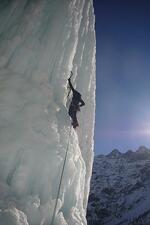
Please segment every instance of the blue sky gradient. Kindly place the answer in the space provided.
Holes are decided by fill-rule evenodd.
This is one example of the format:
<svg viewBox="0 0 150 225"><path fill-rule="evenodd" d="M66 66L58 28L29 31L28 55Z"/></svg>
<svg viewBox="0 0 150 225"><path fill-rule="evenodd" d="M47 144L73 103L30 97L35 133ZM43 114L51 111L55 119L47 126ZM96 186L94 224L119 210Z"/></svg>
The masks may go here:
<svg viewBox="0 0 150 225"><path fill-rule="evenodd" d="M137 149L140 145L144 145L150 148L150 12L150 2L146 1L135 1L131 0L122 1L100 0L94 0L94 4L96 19L97 61L97 78L96 101L96 114L95 137L95 154L105 154L116 148L123 152L129 149Z"/></svg>

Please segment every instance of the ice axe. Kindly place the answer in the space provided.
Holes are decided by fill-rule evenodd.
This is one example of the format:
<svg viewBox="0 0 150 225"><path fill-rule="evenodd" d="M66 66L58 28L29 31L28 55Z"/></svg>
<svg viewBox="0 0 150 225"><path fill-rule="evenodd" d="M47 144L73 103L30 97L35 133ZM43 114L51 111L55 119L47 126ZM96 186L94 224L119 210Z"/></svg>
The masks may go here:
<svg viewBox="0 0 150 225"><path fill-rule="evenodd" d="M71 70L69 79L71 79L72 75L73 77L73 72ZM68 93L67 98L68 98L70 94L71 91L70 87Z"/></svg>
<svg viewBox="0 0 150 225"><path fill-rule="evenodd" d="M71 79L72 75L73 77L73 72L71 71L69 79Z"/></svg>

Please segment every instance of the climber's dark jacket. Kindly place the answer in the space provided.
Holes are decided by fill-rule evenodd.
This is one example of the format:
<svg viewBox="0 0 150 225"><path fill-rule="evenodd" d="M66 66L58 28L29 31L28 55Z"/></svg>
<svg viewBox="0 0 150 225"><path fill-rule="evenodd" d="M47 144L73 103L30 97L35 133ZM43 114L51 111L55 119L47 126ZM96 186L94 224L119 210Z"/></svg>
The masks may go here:
<svg viewBox="0 0 150 225"><path fill-rule="evenodd" d="M73 93L72 101L71 101L69 109L69 114L72 119L72 124L74 128L79 125L78 124L78 123L76 115L77 111L80 111L80 107L84 106L85 104L81 97L81 94L72 87L74 86L72 86L70 78L68 79L69 85Z"/></svg>

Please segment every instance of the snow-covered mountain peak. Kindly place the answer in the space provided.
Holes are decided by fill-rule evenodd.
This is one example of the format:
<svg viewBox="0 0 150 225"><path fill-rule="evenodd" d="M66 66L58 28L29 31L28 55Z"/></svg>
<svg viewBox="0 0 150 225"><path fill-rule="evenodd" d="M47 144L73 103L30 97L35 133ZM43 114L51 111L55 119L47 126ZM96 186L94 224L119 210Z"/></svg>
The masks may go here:
<svg viewBox="0 0 150 225"><path fill-rule="evenodd" d="M111 150L113 151L106 156L109 158L116 158L121 156L123 154L117 149L113 149L115 150Z"/></svg>
<svg viewBox="0 0 150 225"><path fill-rule="evenodd" d="M147 148L143 146L140 146L136 151L128 150L125 154L124 152L123 157L127 159L128 160L136 161L141 160L143 160L150 159L150 149Z"/></svg>
<svg viewBox="0 0 150 225"><path fill-rule="evenodd" d="M92 220L94 224L109 225L129 225L133 224L148 225L150 224L150 150L142 146L136 151L129 150L125 153L121 153L117 150L113 151L109 154L105 156L103 155L95 156L92 175L90 196L89 197L88 212L87 214L88 220Z"/></svg>
<svg viewBox="0 0 150 225"><path fill-rule="evenodd" d="M136 153L141 154L146 154L144 153L150 154L150 149L149 149L144 146L140 146L137 150Z"/></svg>

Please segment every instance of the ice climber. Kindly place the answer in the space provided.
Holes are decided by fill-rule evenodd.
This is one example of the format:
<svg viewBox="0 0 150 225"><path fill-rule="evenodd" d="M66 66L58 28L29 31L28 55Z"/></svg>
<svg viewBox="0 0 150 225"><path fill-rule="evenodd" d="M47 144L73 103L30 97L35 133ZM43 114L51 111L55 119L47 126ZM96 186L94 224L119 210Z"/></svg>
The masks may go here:
<svg viewBox="0 0 150 225"><path fill-rule="evenodd" d="M79 110L80 112L80 107L84 106L85 104L81 97L81 94L77 91L76 91L72 85L71 80L71 76L68 80L69 85L71 90L72 90L73 94L73 95L69 108L69 112L68 112L70 117L72 118L72 124L73 128L77 128L75 127L79 126L77 119L77 115L76 115Z"/></svg>

